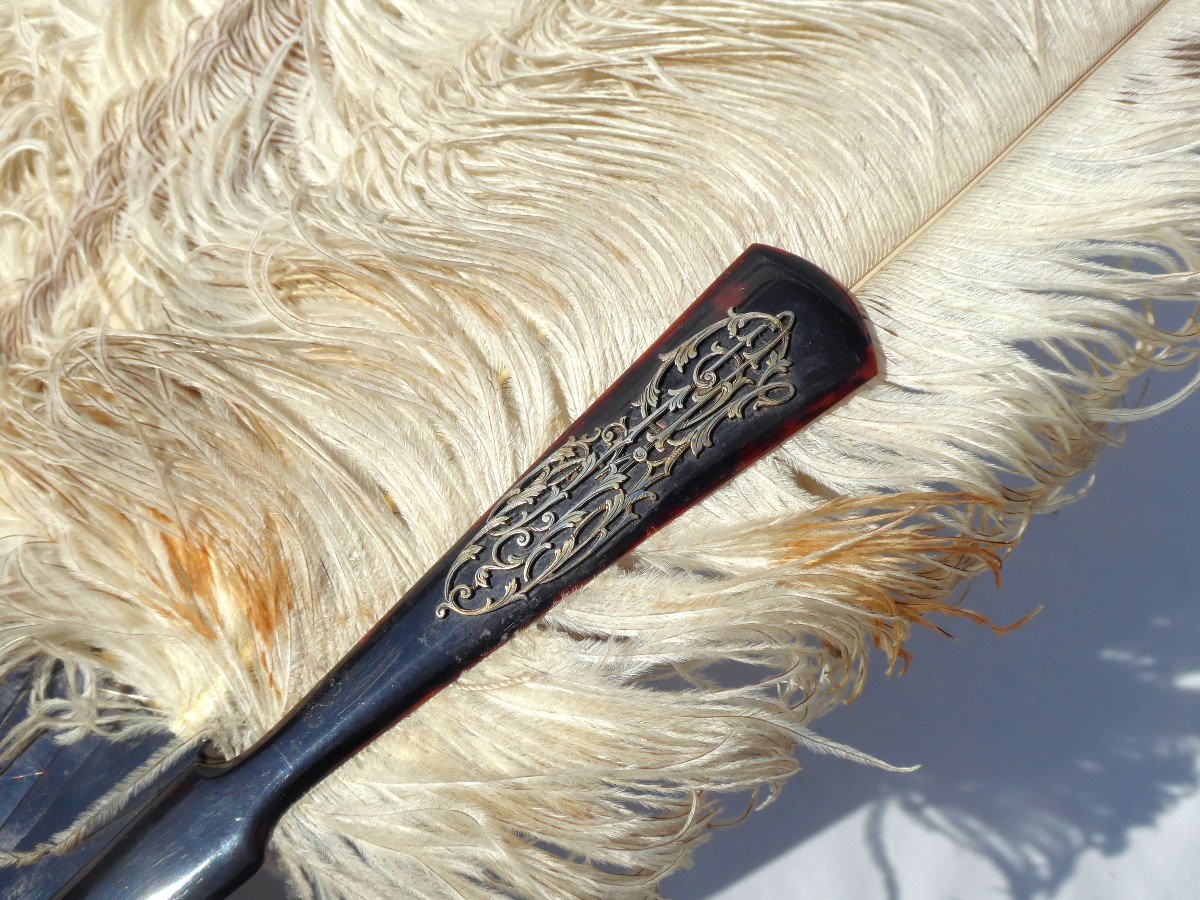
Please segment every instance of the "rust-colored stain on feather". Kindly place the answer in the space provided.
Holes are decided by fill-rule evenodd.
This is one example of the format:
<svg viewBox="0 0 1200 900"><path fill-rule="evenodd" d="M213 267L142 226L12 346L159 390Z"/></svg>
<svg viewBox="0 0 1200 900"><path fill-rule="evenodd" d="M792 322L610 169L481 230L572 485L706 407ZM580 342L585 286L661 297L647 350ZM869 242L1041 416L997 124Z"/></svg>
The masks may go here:
<svg viewBox="0 0 1200 900"><path fill-rule="evenodd" d="M938 615L961 617L1003 634L1021 626L1039 611L1035 610L1009 626L998 626L982 613L959 606L952 598L955 588L983 571L992 571L998 584L1003 555L1017 540L1001 535L988 524L995 521L995 503L980 496L950 493L912 493L831 502L815 512L815 521L791 532L781 544L781 561L802 564L810 577L824 570L846 587L848 602L878 616L872 623L874 644L887 654L891 668L899 661L902 672L911 657L904 647L909 625L917 625L948 634L931 618ZM958 527L964 520L974 524L967 530Z"/></svg>
<svg viewBox="0 0 1200 900"><path fill-rule="evenodd" d="M249 646L258 647L253 664L277 692L275 681L263 649L294 602L290 579L279 548L278 528L270 515L264 518L261 538L248 550L239 549L194 528L181 535L165 528L158 534L165 566L161 574L146 573L161 599L145 598L146 606L165 618L184 624L205 640L249 630Z"/></svg>

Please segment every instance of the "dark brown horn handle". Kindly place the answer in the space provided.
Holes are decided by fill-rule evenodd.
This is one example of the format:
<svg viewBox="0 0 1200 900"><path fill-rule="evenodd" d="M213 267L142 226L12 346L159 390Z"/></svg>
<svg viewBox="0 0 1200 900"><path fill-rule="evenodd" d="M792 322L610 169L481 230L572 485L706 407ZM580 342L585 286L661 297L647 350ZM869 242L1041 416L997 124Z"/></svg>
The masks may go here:
<svg viewBox="0 0 1200 900"><path fill-rule="evenodd" d="M93 898L140 896L206 898L224 896L258 868L270 830L286 808L325 775L566 593L588 579L874 375L877 367L868 333L848 293L817 266L779 250L756 244L747 249L543 455L268 736L235 761L201 761L180 775L63 895Z"/></svg>

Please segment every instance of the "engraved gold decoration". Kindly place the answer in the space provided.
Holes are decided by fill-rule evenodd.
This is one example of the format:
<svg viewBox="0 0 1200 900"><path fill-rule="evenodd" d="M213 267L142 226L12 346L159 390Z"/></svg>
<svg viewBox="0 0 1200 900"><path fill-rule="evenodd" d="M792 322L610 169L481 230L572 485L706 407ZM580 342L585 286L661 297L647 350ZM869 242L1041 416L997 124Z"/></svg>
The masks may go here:
<svg viewBox="0 0 1200 900"><path fill-rule="evenodd" d="M786 375L792 366L787 355L794 315L730 311L729 315L659 357L663 362L627 416L585 434L570 438L511 488L468 541L450 569L445 584L445 601L436 608L439 618L451 612L474 617L527 599L532 588L569 573L595 550L641 518L641 508L658 500L650 488L668 476L684 452L698 456L709 446L718 423L788 402L797 391Z"/></svg>

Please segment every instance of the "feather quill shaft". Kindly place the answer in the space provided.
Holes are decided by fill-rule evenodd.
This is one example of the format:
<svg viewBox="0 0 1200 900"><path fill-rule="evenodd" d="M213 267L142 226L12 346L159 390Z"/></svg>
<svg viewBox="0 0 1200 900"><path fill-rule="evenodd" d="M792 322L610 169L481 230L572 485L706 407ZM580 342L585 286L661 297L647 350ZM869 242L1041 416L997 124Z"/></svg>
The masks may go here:
<svg viewBox="0 0 1200 900"><path fill-rule="evenodd" d="M876 263L851 286L850 291L856 292L866 285L876 275L939 220L958 200L966 195L1008 157L1029 136L1070 97L1081 87L1116 53L1141 31L1166 5L1168 0L1161 1L1139 21L1118 41L1109 48L1065 90L1050 103L999 153L976 173L971 176L956 193L935 210L931 216L917 227Z"/></svg>

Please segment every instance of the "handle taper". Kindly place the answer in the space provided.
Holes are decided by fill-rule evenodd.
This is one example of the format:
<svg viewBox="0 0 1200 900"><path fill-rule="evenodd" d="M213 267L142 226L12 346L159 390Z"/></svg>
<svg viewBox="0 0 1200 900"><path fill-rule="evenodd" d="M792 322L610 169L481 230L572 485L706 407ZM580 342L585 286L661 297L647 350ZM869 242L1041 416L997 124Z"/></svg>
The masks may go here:
<svg viewBox="0 0 1200 900"><path fill-rule="evenodd" d="M875 359L866 328L846 290L813 264L768 246L754 245L744 252L545 453L270 734L240 758L224 763L199 762L178 777L69 889L66 896L96 898L140 896L206 898L224 896L258 867L270 830L288 805L347 758L553 603L874 375Z"/></svg>

